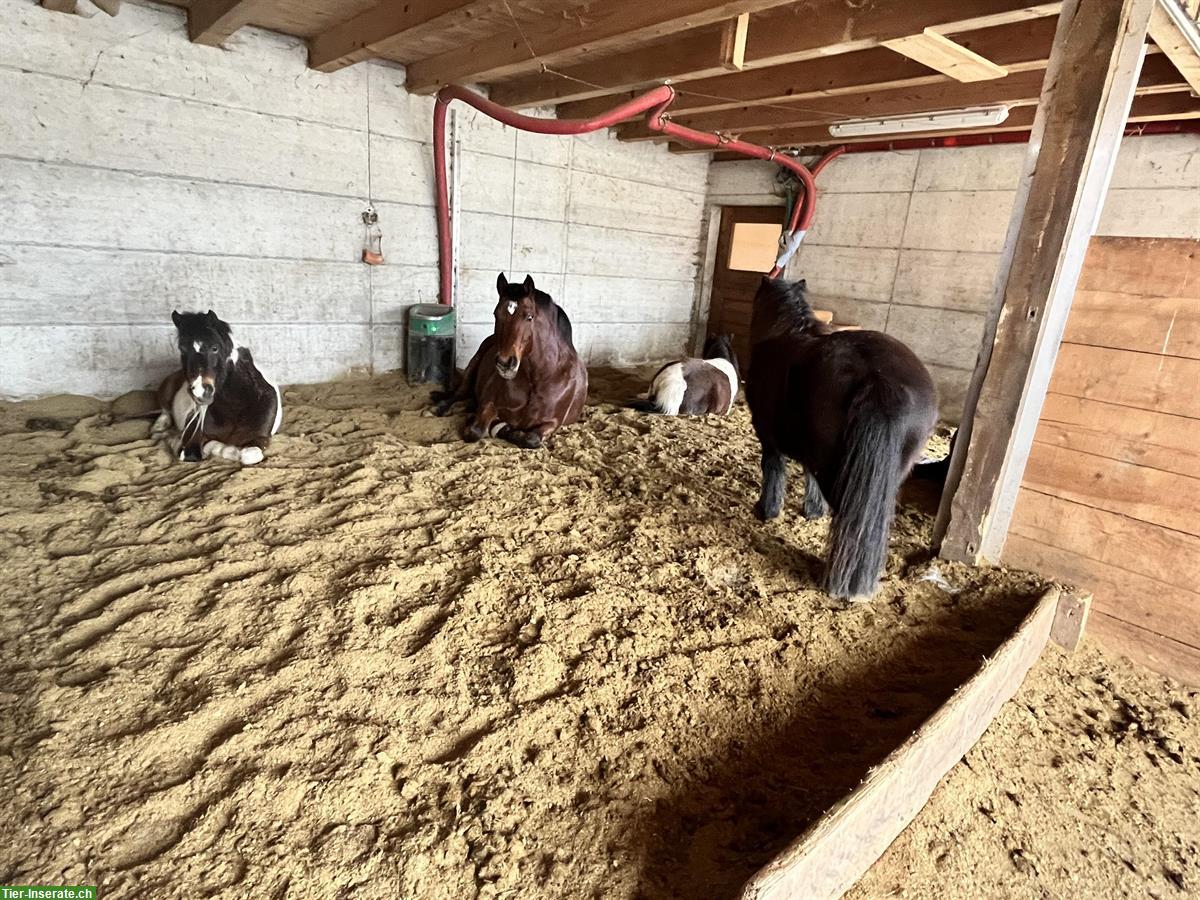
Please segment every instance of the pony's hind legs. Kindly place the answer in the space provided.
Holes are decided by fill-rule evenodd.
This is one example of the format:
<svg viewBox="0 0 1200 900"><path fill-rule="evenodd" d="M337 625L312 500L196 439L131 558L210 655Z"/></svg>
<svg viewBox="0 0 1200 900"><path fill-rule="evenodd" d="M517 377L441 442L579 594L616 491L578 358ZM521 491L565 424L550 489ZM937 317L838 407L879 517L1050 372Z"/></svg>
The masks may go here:
<svg viewBox="0 0 1200 900"><path fill-rule="evenodd" d="M762 482L760 498L754 509L755 514L761 521L767 521L778 517L782 509L786 493L786 461L781 452L763 447L761 460L762 472Z"/></svg>
<svg viewBox="0 0 1200 900"><path fill-rule="evenodd" d="M811 472L805 469L805 488L802 512L803 517L810 520L822 518L828 511L827 504L816 479Z"/></svg>

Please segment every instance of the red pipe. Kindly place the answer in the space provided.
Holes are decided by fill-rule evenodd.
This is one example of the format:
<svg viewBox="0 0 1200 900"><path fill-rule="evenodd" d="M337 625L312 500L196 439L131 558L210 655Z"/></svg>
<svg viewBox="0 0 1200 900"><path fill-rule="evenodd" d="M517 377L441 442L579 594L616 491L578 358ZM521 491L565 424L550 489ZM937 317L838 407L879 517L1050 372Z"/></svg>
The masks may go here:
<svg viewBox="0 0 1200 900"><path fill-rule="evenodd" d="M777 162L795 173L804 187L802 202L797 204L789 234L806 231L812 219L815 206L815 187L812 173L794 158L761 146L698 131L672 123L665 115L666 109L675 98L675 90L668 85L663 85L591 119L566 120L538 118L519 114L458 85L443 87L437 94L434 111L434 155L439 252L440 302L450 305L452 290L451 240L445 151L446 113L450 101L460 100L504 124L527 131L541 134L574 135L588 133L609 127L643 112L647 112L647 125L655 131L697 145L736 152L754 158ZM777 266L772 275L779 274Z"/></svg>

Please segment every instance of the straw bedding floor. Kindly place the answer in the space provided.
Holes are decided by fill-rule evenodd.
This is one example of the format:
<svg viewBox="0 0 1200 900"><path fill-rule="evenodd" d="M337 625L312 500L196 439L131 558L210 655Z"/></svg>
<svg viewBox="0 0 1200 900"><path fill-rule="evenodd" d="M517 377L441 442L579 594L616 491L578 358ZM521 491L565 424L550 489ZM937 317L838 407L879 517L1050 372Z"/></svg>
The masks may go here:
<svg viewBox="0 0 1200 900"><path fill-rule="evenodd" d="M835 801L962 681L1028 609L1043 584L1026 574L929 565L927 516L908 508L898 516L886 583L874 603L840 609L813 588L826 525L801 521L794 495L783 520L765 527L752 517L758 459L743 406L727 419L677 420L640 417L611 403L638 387L628 375L596 372L586 419L534 454L491 442L470 446L456 440L457 421L422 416L425 394L390 376L288 390L284 431L257 468L174 464L151 441L136 395L108 405L72 397L0 408L0 545L7 588L0 610L0 796L0 883L99 883L106 897L234 896L352 898L374 887L408 898L730 896L747 876ZM1072 743L1071 720L1049 716L1042 740ZM1106 705L1103 684L1095 701L1046 691L1042 704ZM1181 742L1196 732L1162 710L1163 734ZM992 859L986 828L958 856ZM1145 772L1150 785L1184 767L1195 785L1195 760ZM944 878L898 846L914 877ZM1030 761L1006 743L1013 778ZM1110 755L1116 771L1135 745L1126 742ZM1172 863L1191 889L1194 870Z"/></svg>

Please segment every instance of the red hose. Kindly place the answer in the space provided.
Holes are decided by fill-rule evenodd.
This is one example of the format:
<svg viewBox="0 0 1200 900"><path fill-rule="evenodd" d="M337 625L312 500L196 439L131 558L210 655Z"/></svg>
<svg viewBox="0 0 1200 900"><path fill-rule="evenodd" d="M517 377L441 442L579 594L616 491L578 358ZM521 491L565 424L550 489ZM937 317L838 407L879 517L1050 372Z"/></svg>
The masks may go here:
<svg viewBox="0 0 1200 900"><path fill-rule="evenodd" d="M740 153L749 157L776 162L794 172L799 178L803 187L803 196L797 204L788 233L809 229L815 206L815 189L812 172L793 158L765 147L694 130L673 123L666 118L666 110L675 97L674 88L663 85L591 119L560 120L526 116L499 105L461 86L452 85L442 88L437 94L434 111L434 155L439 253L440 301L450 305L452 292L452 254L445 149L447 107L452 100L460 100L502 123L523 130L540 134L575 135L593 132L616 124L645 111L648 127L665 135L700 146ZM840 152L835 150L818 167ZM771 276L779 274L777 266Z"/></svg>

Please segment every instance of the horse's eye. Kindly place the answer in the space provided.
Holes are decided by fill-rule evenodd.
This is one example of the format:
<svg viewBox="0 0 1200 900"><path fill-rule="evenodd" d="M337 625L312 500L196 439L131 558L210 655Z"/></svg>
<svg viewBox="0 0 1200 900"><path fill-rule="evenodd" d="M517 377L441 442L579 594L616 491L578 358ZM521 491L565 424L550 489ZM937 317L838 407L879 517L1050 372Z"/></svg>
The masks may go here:
<svg viewBox="0 0 1200 900"><path fill-rule="evenodd" d="M532 321L533 319L534 318L532 314L530 314L526 316L526 320L528 321Z"/></svg>

